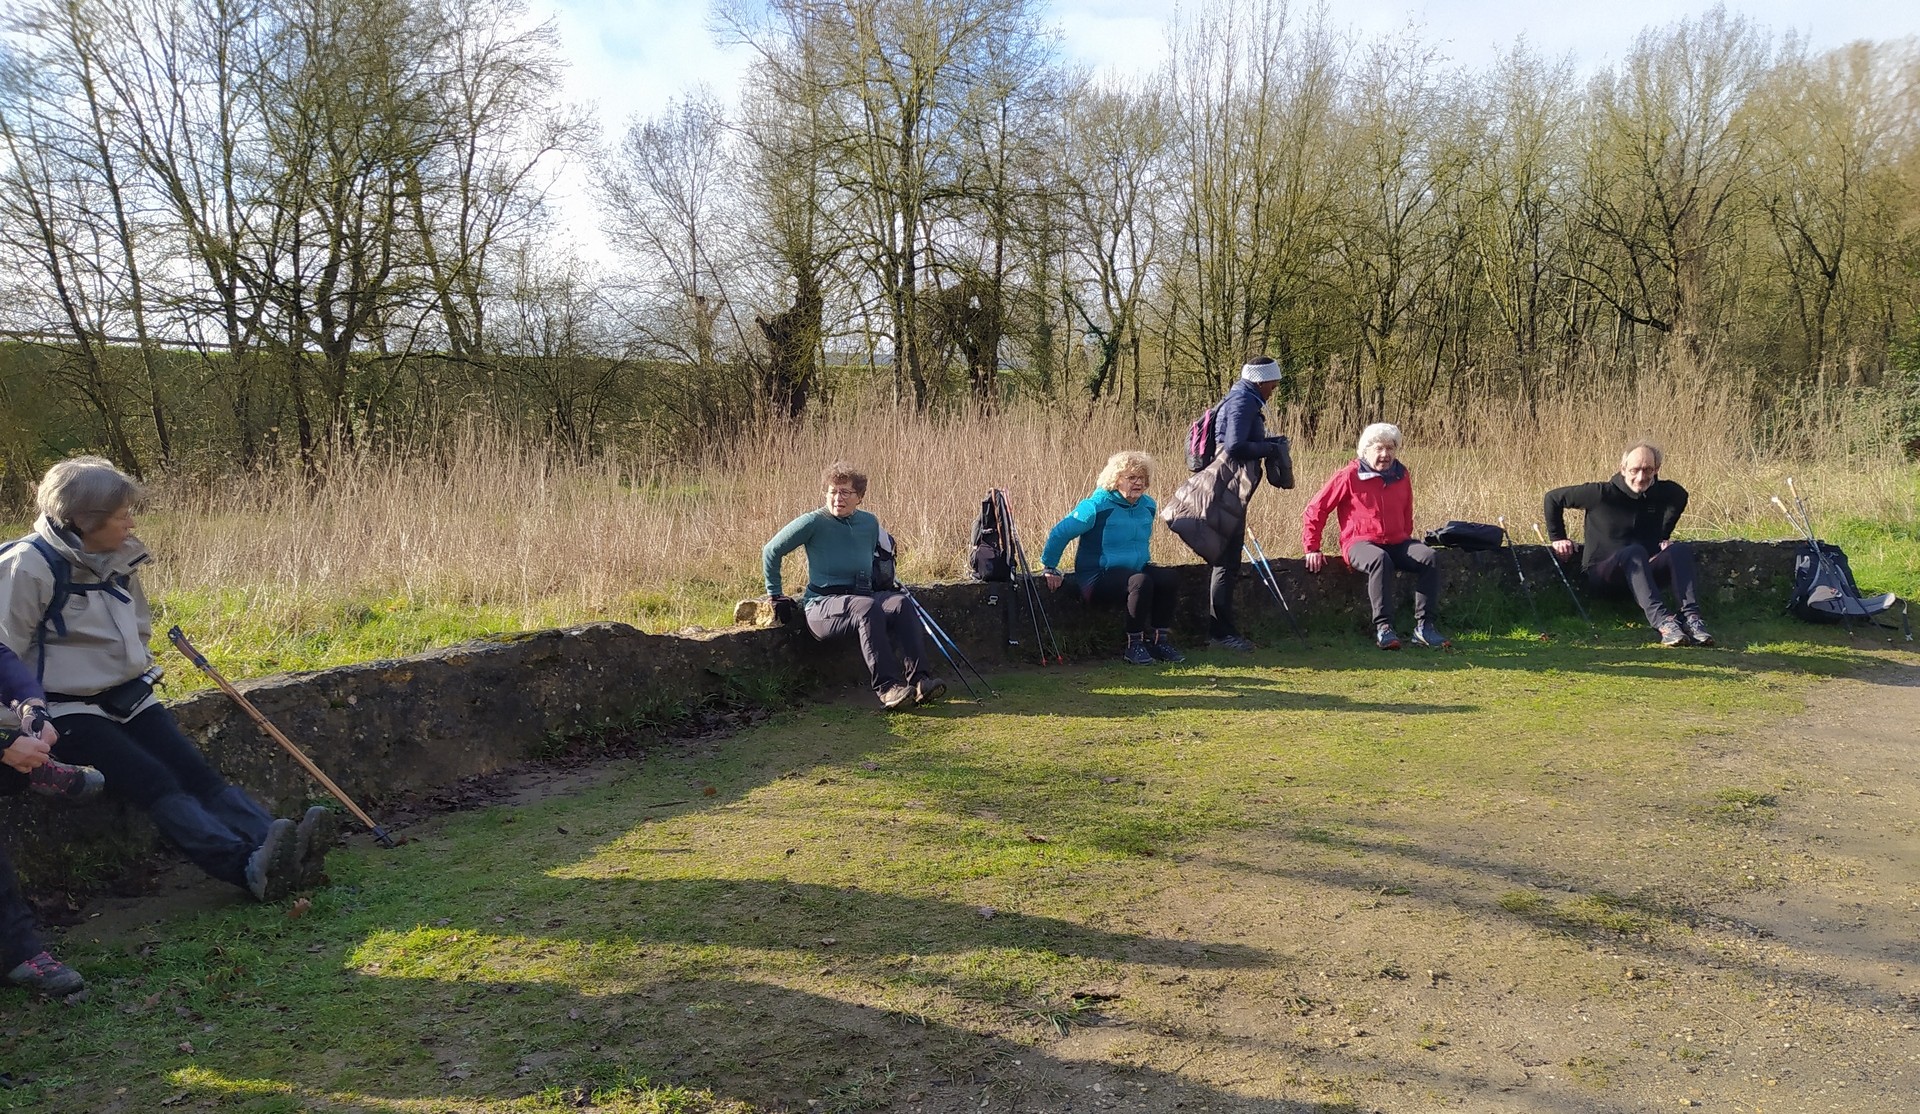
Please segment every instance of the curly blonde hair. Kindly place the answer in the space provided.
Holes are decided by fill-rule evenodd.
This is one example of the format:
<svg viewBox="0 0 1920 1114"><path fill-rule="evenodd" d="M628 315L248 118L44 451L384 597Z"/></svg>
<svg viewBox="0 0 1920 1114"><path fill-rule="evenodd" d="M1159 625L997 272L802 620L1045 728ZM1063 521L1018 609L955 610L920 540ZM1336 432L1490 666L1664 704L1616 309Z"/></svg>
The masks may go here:
<svg viewBox="0 0 1920 1114"><path fill-rule="evenodd" d="M1109 491L1117 491L1121 478L1129 474L1140 473L1151 485L1153 461L1149 454L1138 450L1123 450L1114 453L1108 459L1096 481L1098 488Z"/></svg>

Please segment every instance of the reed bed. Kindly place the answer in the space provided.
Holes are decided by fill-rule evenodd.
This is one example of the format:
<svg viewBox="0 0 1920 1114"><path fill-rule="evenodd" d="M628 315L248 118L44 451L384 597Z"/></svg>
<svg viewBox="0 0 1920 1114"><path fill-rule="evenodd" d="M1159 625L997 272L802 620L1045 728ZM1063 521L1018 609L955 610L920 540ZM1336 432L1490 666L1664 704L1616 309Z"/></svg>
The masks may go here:
<svg viewBox="0 0 1920 1114"><path fill-rule="evenodd" d="M1185 415L1149 418L1111 409L946 416L851 408L836 416L791 427L719 431L697 464L662 467L615 454L589 463L569 462L532 446L471 430L426 454L365 454L336 461L318 482L294 469L208 481L164 480L155 485L141 531L160 556L148 580L156 598L232 641L330 639L338 628L410 611L442 617L394 648L397 653L484 632L610 619L658 630L722 622L732 600L761 592L760 547L784 522L821 502L820 468L836 458L857 462L871 475L867 503L902 545L902 575L913 582L962 576L970 528L987 487L1005 486L1030 556L1036 563L1048 528L1083 495L1111 450L1142 447L1159 461L1152 490L1163 500L1184 476ZM1682 533L1697 537L1787 537L1788 528L1768 501L1792 474L1823 514L1913 526L1916 469L1902 461L1893 438L1835 407L1813 410L1762 438L1739 396L1657 380L1543 399L1530 408L1492 399L1407 429L1403 457L1413 470L1419 524L1507 517L1519 541L1530 542L1545 487L1610 475L1624 446L1644 437L1667 451L1666 474L1693 493ZM1301 413L1280 413L1274 423L1295 435L1297 489L1257 495L1250 528L1274 556L1300 554L1299 513L1324 477L1350 456L1357 429L1326 429L1305 437ZM1159 535L1155 558L1169 563L1193 560L1174 537ZM262 656L262 668L307 663L292 651ZM804 583L803 559L789 558L787 584Z"/></svg>

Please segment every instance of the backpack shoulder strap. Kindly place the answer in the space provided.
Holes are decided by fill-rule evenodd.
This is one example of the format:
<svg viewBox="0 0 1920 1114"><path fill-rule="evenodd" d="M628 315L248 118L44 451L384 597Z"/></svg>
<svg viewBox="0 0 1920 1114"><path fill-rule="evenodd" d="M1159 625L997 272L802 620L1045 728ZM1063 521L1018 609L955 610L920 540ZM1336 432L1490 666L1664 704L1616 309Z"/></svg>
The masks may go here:
<svg viewBox="0 0 1920 1114"><path fill-rule="evenodd" d="M36 679L44 684L47 633L50 625L58 636L64 637L67 632L62 612L73 591L70 563L43 538L36 533L7 544L0 552L4 553L24 543L39 552L48 565L53 579L53 588L48 605L35 631L34 646L37 652Z"/></svg>

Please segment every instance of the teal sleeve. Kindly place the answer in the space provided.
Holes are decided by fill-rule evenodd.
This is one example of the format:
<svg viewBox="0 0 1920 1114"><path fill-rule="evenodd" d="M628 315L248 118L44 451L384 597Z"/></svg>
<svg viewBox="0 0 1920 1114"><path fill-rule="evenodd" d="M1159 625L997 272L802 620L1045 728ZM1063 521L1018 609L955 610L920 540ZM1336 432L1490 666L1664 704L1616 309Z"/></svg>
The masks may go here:
<svg viewBox="0 0 1920 1114"><path fill-rule="evenodd" d="M782 560L791 551L805 544L810 539L817 512L809 512L794 519L779 531L763 548L763 576L768 596L782 595Z"/></svg>
<svg viewBox="0 0 1920 1114"><path fill-rule="evenodd" d="M1042 552L1041 559L1043 568L1057 568L1068 543L1088 532L1093 526L1098 514L1097 497L1090 496L1082 501L1050 530Z"/></svg>

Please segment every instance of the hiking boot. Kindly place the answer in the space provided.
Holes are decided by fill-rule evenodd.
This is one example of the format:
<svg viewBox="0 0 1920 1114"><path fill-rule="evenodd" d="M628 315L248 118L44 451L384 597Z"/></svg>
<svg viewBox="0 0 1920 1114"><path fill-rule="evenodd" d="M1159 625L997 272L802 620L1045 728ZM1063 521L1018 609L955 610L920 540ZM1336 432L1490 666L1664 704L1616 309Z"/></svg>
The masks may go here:
<svg viewBox="0 0 1920 1114"><path fill-rule="evenodd" d="M1123 660L1131 664L1141 665L1152 664L1155 659L1148 649L1142 637L1135 635L1129 637L1122 654Z"/></svg>
<svg viewBox="0 0 1920 1114"><path fill-rule="evenodd" d="M295 881L298 863L296 825L292 820L281 818L273 821L263 842L249 856L244 871L245 887L259 902L277 901L286 896Z"/></svg>
<svg viewBox="0 0 1920 1114"><path fill-rule="evenodd" d="M1216 648L1243 653L1255 651L1255 645L1243 636L1236 633L1226 635L1210 637L1207 644L1209 648Z"/></svg>
<svg viewBox="0 0 1920 1114"><path fill-rule="evenodd" d="M1437 649L1450 648L1451 643L1430 621L1422 620L1416 624L1410 640L1417 645Z"/></svg>
<svg viewBox="0 0 1920 1114"><path fill-rule="evenodd" d="M50 760L28 772L28 784L32 790L43 795L76 802L88 800L100 795L104 786L104 776L93 766L70 765Z"/></svg>
<svg viewBox="0 0 1920 1114"><path fill-rule="evenodd" d="M51 997L65 997L85 989L84 979L79 972L65 965L44 950L13 968L6 976L9 981L32 992Z"/></svg>
<svg viewBox="0 0 1920 1114"><path fill-rule="evenodd" d="M889 710L897 709L911 704L914 700L914 690L905 684L894 684L879 692L879 698L884 707Z"/></svg>
<svg viewBox="0 0 1920 1114"><path fill-rule="evenodd" d="M1148 652L1157 660L1170 663L1177 663L1185 660L1185 655L1173 644L1167 631L1157 631L1155 638L1148 645Z"/></svg>
<svg viewBox="0 0 1920 1114"><path fill-rule="evenodd" d="M296 827L295 835L296 887L303 889L315 888L325 883L324 861L327 854L334 846L339 833L339 818L331 809L323 806L313 806L306 810Z"/></svg>
<svg viewBox="0 0 1920 1114"><path fill-rule="evenodd" d="M1682 616L1681 621L1690 640L1696 645L1705 647L1715 645L1715 639L1705 624L1703 619L1698 613L1690 613Z"/></svg>
<svg viewBox="0 0 1920 1114"><path fill-rule="evenodd" d="M1654 628L1658 634L1662 647L1676 647L1688 644L1689 636L1678 619L1668 616L1654 624Z"/></svg>
<svg viewBox="0 0 1920 1114"><path fill-rule="evenodd" d="M1397 650L1401 648L1402 643L1400 638L1391 625L1381 624L1376 628L1375 643L1380 650Z"/></svg>
<svg viewBox="0 0 1920 1114"><path fill-rule="evenodd" d="M948 687L941 678L928 676L920 679L914 685L914 699L917 704L925 704L939 699L945 696Z"/></svg>

